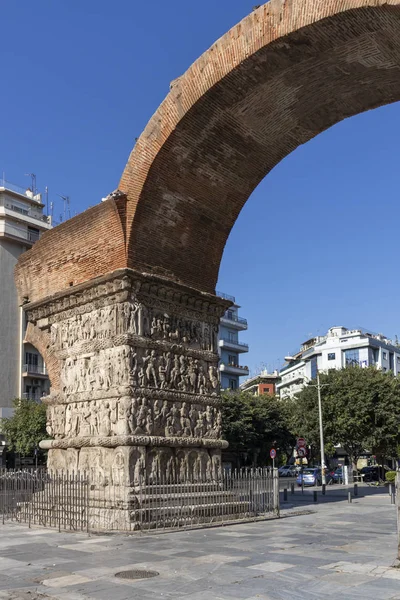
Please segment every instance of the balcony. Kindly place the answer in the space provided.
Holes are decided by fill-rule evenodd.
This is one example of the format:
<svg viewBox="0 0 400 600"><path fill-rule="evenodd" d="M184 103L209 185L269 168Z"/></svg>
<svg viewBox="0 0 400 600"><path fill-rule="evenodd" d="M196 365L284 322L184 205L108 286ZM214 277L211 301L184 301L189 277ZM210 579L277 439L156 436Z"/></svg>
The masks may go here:
<svg viewBox="0 0 400 600"><path fill-rule="evenodd" d="M221 324L237 330L247 330L248 326L247 319L240 317L236 314L228 315L228 313L226 313L222 316L221 320Z"/></svg>
<svg viewBox="0 0 400 600"><path fill-rule="evenodd" d="M232 302L233 303L235 303L235 297L231 295L226 294L222 292L216 291L216 295L226 300L228 300Z"/></svg>
<svg viewBox="0 0 400 600"><path fill-rule="evenodd" d="M229 374L243 376L248 376L249 374L249 370L247 366L243 366L231 363L231 364L224 363L220 363L219 368L220 371Z"/></svg>
<svg viewBox="0 0 400 600"><path fill-rule="evenodd" d="M39 365L25 364L23 366L23 370L22 375L25 377L32 377L30 376L39 377L43 377L48 378L47 368L43 365Z"/></svg>
<svg viewBox="0 0 400 600"><path fill-rule="evenodd" d="M228 350L232 350L240 353L244 353L249 351L249 345L238 341L237 339L236 341L226 338L221 338L219 341L219 347Z"/></svg>
<svg viewBox="0 0 400 600"><path fill-rule="evenodd" d="M13 239L18 239L23 240L28 242L26 243L32 244L39 240L40 234L33 232L27 230L13 225L9 223L5 223L3 229L0 228L0 236L10 237Z"/></svg>

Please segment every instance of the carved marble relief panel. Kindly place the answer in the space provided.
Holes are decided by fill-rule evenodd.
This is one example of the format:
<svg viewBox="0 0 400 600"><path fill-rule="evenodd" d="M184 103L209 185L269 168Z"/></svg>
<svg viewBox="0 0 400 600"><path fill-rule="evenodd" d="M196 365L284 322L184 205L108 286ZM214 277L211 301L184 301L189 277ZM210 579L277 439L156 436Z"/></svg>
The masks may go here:
<svg viewBox="0 0 400 600"><path fill-rule="evenodd" d="M73 402L67 404L49 405L47 413L47 433L56 439L76 437L100 437L105 438L115 436L146 436L219 439L221 435L222 423L221 411L219 407L208 405L157 399L152 401L145 397L137 398L130 396L125 396L117 399Z"/></svg>

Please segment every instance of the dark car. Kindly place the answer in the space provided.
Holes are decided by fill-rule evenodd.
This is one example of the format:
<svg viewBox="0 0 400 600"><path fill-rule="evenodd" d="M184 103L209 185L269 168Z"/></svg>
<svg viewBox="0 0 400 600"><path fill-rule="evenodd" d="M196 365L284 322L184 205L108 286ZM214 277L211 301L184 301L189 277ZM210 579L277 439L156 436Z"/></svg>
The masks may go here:
<svg viewBox="0 0 400 600"><path fill-rule="evenodd" d="M366 466L368 467L363 467L360 471L360 475L362 476L362 480L368 482L375 481L379 481L380 477L379 471L379 467L377 466Z"/></svg>

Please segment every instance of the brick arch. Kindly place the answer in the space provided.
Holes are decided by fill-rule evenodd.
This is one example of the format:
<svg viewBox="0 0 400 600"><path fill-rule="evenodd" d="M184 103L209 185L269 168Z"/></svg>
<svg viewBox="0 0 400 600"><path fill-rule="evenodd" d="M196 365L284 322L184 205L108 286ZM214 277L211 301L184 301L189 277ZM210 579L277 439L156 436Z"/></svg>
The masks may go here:
<svg viewBox="0 0 400 600"><path fill-rule="evenodd" d="M25 336L25 340L34 346L40 353L45 361L50 381L52 393L60 388L60 361L54 356L54 349L51 344L50 338L50 334L42 330L31 322L28 322Z"/></svg>
<svg viewBox="0 0 400 600"><path fill-rule="evenodd" d="M144 271L159 273L201 290L214 292L223 250L230 231L244 204L254 189L273 167L298 146L345 118L379 106L400 100L400 0L272 0L248 16L221 38L191 66L183 76L172 82L171 91L152 118L132 151L119 186L127 195L127 256L128 266Z"/></svg>

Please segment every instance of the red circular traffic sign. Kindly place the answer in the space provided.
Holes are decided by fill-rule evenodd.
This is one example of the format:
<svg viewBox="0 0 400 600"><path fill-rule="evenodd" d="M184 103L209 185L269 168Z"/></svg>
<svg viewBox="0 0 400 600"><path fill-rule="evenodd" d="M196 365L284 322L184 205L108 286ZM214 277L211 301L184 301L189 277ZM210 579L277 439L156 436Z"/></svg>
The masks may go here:
<svg viewBox="0 0 400 600"><path fill-rule="evenodd" d="M271 449L270 452L270 457L273 459L275 459L276 455L276 451L275 449Z"/></svg>
<svg viewBox="0 0 400 600"><path fill-rule="evenodd" d="M298 447L297 453L300 458L306 457L307 453L307 449L304 447L300 447L299 449Z"/></svg>
<svg viewBox="0 0 400 600"><path fill-rule="evenodd" d="M306 440L303 438L298 438L297 441L297 447L300 448L306 447Z"/></svg>

